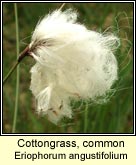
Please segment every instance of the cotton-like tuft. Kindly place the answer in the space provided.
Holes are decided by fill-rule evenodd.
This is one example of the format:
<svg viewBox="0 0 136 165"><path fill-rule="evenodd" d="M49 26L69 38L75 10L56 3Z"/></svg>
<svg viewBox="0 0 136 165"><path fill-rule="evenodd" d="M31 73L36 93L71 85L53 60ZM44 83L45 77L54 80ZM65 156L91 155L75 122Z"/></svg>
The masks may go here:
<svg viewBox="0 0 136 165"><path fill-rule="evenodd" d="M38 113L47 115L50 121L56 124L61 118L65 117L72 118L72 110L70 106L70 100L76 100L80 98L84 100L89 99L93 100L98 97L105 95L107 91L109 91L111 87L117 78L117 62L115 57L114 52L119 45L119 39L112 34L101 34L97 32L89 30L83 25L76 22L77 20L77 13L70 9L63 11L57 10L50 14L46 16L40 21L38 23L32 35L31 42L29 46L31 55L35 59L36 63L31 69L31 83L30 88L37 101L37 111Z"/></svg>

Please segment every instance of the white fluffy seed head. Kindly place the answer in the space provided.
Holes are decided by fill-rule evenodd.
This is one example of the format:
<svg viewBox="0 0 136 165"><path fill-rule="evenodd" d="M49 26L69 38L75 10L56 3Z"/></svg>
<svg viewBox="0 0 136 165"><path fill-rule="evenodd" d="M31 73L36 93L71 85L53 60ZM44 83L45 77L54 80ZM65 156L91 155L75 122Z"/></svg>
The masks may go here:
<svg viewBox="0 0 136 165"><path fill-rule="evenodd" d="M85 26L80 24L76 22L77 18L77 13L69 9L64 12L57 10L50 14L44 17L37 25L33 33L32 38L30 45L31 54L34 58L36 60L36 64L32 67L31 72L31 84L30 88L35 97L37 101L37 110L39 113L46 114L51 122L56 123L64 116L71 118L72 116L72 111L70 107L70 99L78 99L79 97L82 99L94 99L98 96L103 96L108 91L109 91L112 85L117 78L117 62L115 57L113 53L117 48L119 44L119 39L112 34L108 35L104 35L87 29Z"/></svg>

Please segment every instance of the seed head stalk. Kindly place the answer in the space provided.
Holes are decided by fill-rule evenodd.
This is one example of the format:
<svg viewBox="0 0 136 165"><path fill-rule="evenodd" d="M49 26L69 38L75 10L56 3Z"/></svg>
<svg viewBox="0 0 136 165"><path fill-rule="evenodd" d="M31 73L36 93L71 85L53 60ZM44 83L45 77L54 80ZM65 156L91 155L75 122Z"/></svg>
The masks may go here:
<svg viewBox="0 0 136 165"><path fill-rule="evenodd" d="M19 71L20 73L19 65L17 68L17 72L16 87L16 91L15 106L14 115L13 122L12 133L15 133L16 131L17 115L18 109L19 95L19 80L20 76ZM17 5L18 4L14 3L15 17L16 32L16 47L17 57L18 59L19 49L19 36L18 21L18 16ZM18 65L19 62L17 62L15 66Z"/></svg>

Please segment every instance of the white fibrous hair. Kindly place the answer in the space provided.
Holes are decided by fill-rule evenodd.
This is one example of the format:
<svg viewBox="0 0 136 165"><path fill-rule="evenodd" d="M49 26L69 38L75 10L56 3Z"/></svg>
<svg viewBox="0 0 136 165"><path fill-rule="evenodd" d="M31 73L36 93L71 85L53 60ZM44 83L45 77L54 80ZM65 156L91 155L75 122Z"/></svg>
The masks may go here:
<svg viewBox="0 0 136 165"><path fill-rule="evenodd" d="M86 100L90 99L92 100L100 96L104 96L111 88L111 87L117 78L117 62L115 57L113 53L119 45L119 39L112 34L101 34L97 32L89 30L83 25L76 22L77 18L77 13L71 9L67 9L69 10L63 11L57 10L50 14L46 16L40 21L38 23L32 35L31 42L29 46L31 56L35 59L36 63L31 69L31 83L30 88L37 101L37 111L38 113L47 115L49 120L54 123L57 124L60 119L64 117L72 118L72 110L70 106L70 101L80 99Z"/></svg>

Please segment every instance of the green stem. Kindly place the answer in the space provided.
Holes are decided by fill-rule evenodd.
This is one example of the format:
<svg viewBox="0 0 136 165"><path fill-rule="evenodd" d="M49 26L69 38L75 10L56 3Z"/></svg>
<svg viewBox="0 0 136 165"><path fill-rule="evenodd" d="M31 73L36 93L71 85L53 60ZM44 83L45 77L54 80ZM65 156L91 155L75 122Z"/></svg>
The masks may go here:
<svg viewBox="0 0 136 165"><path fill-rule="evenodd" d="M19 93L19 79L20 75L19 74L20 70L19 69L19 65L17 68L17 72L16 87L16 92L15 105L14 116L13 120L13 124L12 133L15 133L16 131L16 125L17 117L18 107ZM18 4L14 3L15 17L16 32L16 46L17 58L18 60L19 50L19 36L18 21L18 16L17 5ZM19 63L17 62L15 66Z"/></svg>
<svg viewBox="0 0 136 165"><path fill-rule="evenodd" d="M9 72L6 76L3 81L3 85L4 85L10 76L16 68L18 66L19 62L17 60L16 62L12 68L11 68Z"/></svg>
<svg viewBox="0 0 136 165"><path fill-rule="evenodd" d="M87 133L88 119L88 103L86 101L86 105L84 115L84 133Z"/></svg>

